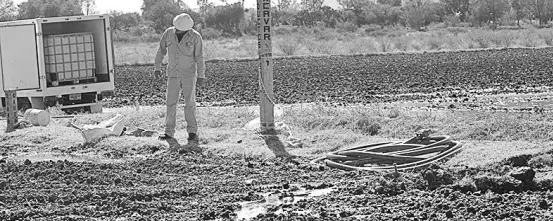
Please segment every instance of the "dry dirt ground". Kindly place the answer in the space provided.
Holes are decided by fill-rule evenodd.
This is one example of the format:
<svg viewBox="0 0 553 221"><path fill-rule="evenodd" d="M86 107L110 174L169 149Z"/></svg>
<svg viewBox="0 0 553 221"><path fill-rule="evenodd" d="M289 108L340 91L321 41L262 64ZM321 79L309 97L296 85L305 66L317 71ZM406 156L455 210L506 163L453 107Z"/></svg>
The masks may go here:
<svg viewBox="0 0 553 221"><path fill-rule="evenodd" d="M552 142L517 141L513 142L463 140L464 150L447 161L413 171L380 173L372 172L344 171L308 163L313 159L333 150L364 143L370 143L391 139L377 136L363 136L352 143L345 143L329 150L317 145L317 131L309 131L297 134L305 143L304 148L287 149L298 158L293 160L275 159L262 140L253 132L229 128L222 130L207 129L200 143L205 150L203 154L179 154L168 151L168 145L153 138L111 137L93 144L83 144L83 139L76 130L66 126L68 119L53 119L49 127L33 127L0 134L0 220L263 220L552 220L553 187L552 154ZM333 131L344 136L354 136L351 131ZM185 141L184 131L178 131L177 138ZM216 117L217 108L208 110ZM0 130L6 125L3 120ZM229 112L222 108L218 111Z"/></svg>

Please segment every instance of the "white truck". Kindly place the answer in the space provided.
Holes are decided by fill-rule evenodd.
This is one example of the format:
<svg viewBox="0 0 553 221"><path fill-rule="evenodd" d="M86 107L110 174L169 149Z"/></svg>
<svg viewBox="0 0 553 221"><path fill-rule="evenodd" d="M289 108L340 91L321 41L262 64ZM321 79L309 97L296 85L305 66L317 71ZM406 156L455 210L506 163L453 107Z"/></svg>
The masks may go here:
<svg viewBox="0 0 553 221"><path fill-rule="evenodd" d="M109 15L92 15L90 16L80 16L45 18L4 22L0 22L0 97L2 101L0 110L5 107L5 91L16 91L18 109L23 110L30 108L43 109L50 107L58 107L59 109L84 108L94 113L102 111L102 97L104 93L113 93L115 80L112 35Z"/></svg>

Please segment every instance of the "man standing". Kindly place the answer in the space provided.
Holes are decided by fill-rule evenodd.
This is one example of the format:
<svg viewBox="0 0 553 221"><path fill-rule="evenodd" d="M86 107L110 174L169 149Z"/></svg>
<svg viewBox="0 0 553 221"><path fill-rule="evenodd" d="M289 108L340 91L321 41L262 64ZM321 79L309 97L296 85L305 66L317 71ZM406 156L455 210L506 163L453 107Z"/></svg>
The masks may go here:
<svg viewBox="0 0 553 221"><path fill-rule="evenodd" d="M205 82L205 64L203 56L203 41L201 35L196 31L192 29L194 22L188 14L184 13L175 17L173 21L174 26L167 29L162 35L155 59L154 74L157 78L161 76L161 64L168 52L168 64L166 69L167 81L167 95L166 99L167 107L165 134L159 137L160 140L176 141L173 137L175 132L176 122L176 109L181 92L181 90L184 97L185 107L184 109L188 135L188 143L187 147L194 151L199 151L198 144L198 129L196 117L196 102L195 100L196 86L203 86Z"/></svg>

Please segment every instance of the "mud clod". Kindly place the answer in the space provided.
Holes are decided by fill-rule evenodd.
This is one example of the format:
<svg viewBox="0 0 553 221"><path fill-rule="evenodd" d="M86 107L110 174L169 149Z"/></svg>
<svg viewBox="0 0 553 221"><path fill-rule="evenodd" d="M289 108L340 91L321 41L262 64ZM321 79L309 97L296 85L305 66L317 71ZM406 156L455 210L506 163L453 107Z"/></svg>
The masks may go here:
<svg viewBox="0 0 553 221"><path fill-rule="evenodd" d="M527 167L528 165L529 160L532 158L532 155L529 155L525 154L527 155L523 155L515 156L510 158L505 161L505 165L509 165L515 167Z"/></svg>
<svg viewBox="0 0 553 221"><path fill-rule="evenodd" d="M435 189L441 186L446 185L453 184L453 178L452 174L448 172L436 165L433 165L424 171L422 175L424 180L426 180L429 189Z"/></svg>
<svg viewBox="0 0 553 221"><path fill-rule="evenodd" d="M544 199L542 200L541 200L539 204L539 208L544 209L548 209L550 206L551 205L547 202L548 201Z"/></svg>
<svg viewBox="0 0 553 221"><path fill-rule="evenodd" d="M447 211L445 215L446 215L447 218L453 218L454 216L453 212L450 210L448 211Z"/></svg>
<svg viewBox="0 0 553 221"><path fill-rule="evenodd" d="M8 181L4 179L0 179L0 190L5 190L8 184Z"/></svg>
<svg viewBox="0 0 553 221"><path fill-rule="evenodd" d="M489 190L498 193L506 193L511 191L515 191L519 190L519 188L522 182L510 176L485 175L479 175L474 178L475 184L478 190L485 192Z"/></svg>
<svg viewBox="0 0 553 221"><path fill-rule="evenodd" d="M523 182L524 183L528 183L532 182L534 178L536 173L532 168L528 167L519 167L521 168L516 168L512 171L511 171L509 175L514 178Z"/></svg>

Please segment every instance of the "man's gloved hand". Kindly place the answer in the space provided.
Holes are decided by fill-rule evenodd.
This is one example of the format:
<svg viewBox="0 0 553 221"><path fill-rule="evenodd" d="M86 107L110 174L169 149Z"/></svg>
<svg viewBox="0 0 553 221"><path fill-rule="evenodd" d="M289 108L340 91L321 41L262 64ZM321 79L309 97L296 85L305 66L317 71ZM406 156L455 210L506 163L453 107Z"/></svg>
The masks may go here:
<svg viewBox="0 0 553 221"><path fill-rule="evenodd" d="M205 83L205 78L198 78L196 84L198 87L202 87Z"/></svg>
<svg viewBox="0 0 553 221"><path fill-rule="evenodd" d="M162 76L162 72L160 70L156 70L155 72L154 70L154 77L157 78L161 78Z"/></svg>

